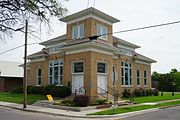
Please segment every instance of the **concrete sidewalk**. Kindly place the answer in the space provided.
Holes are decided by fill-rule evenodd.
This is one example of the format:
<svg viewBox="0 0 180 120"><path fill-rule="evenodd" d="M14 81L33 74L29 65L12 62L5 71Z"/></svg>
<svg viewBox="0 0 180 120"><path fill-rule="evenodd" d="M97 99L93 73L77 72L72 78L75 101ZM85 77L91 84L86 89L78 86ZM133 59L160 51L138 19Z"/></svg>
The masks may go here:
<svg viewBox="0 0 180 120"><path fill-rule="evenodd" d="M27 108L23 109L23 105L21 104L6 102L1 102L0 100L0 106L7 107L11 108L25 111L34 112L49 114L53 115L69 117L82 118L104 118L102 119L107 118L107 119L110 118L122 118L131 116L136 115L142 114L155 111L159 110L159 108L156 108L144 110L132 112L120 114L112 115L86 115L88 114L98 112L106 109L96 109L85 111L77 112L73 111L63 110L51 108L36 106L31 105L27 105ZM164 102L171 101L175 101L180 100L180 99L175 99L177 100L171 100L163 101ZM138 106L143 104L137 104L135 105L130 105L133 106ZM158 103L162 103L162 100L161 102L155 102ZM128 107L126 106L119 106L122 107Z"/></svg>
<svg viewBox="0 0 180 120"><path fill-rule="evenodd" d="M100 111L102 111L102 109L100 110L101 109L87 110L89 111L76 112L72 111L64 110L57 109L44 107L29 105L26 106L28 107L24 109L22 104L12 103L8 102L4 102L0 101L0 106L7 107L20 110L32 112L36 112L49 114L63 116L71 117L84 118L89 118L89 117L85 115L91 113L92 113Z"/></svg>

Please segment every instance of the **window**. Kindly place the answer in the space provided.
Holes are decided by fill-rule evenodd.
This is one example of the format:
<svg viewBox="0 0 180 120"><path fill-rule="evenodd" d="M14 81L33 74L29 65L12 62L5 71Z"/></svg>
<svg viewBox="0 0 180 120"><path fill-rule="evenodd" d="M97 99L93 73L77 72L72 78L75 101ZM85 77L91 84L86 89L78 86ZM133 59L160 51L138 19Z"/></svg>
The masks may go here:
<svg viewBox="0 0 180 120"><path fill-rule="evenodd" d="M97 35L102 35L102 36L99 37L100 39L107 40L107 35L103 35L105 34L109 33L108 32L108 27L100 24L97 24Z"/></svg>
<svg viewBox="0 0 180 120"><path fill-rule="evenodd" d="M140 85L140 70L137 70L136 73L137 85Z"/></svg>
<svg viewBox="0 0 180 120"><path fill-rule="evenodd" d="M121 64L121 78L122 76L121 81L122 79L121 83L122 81L122 85L132 85L132 67L131 63L123 62Z"/></svg>
<svg viewBox="0 0 180 120"><path fill-rule="evenodd" d="M83 73L84 72L83 67L83 62L74 62L73 65L73 73Z"/></svg>
<svg viewBox="0 0 180 120"><path fill-rule="evenodd" d="M132 56L133 55L133 51L131 50L123 49L122 52L123 55Z"/></svg>
<svg viewBox="0 0 180 120"><path fill-rule="evenodd" d="M60 51L60 47L58 46L53 47L49 48L49 53L51 54L52 53L56 53Z"/></svg>
<svg viewBox="0 0 180 120"><path fill-rule="evenodd" d="M41 68L38 67L37 70L36 81L36 85L41 85L41 83L42 73Z"/></svg>
<svg viewBox="0 0 180 120"><path fill-rule="evenodd" d="M98 73L107 73L106 63L98 63L97 68Z"/></svg>
<svg viewBox="0 0 180 120"><path fill-rule="evenodd" d="M147 85L147 73L148 72L144 71L144 85Z"/></svg>
<svg viewBox="0 0 180 120"><path fill-rule="evenodd" d="M62 85L63 77L63 61L61 60L57 60L53 61L50 61L49 64L49 84Z"/></svg>
<svg viewBox="0 0 180 120"><path fill-rule="evenodd" d="M72 38L74 39L83 38L84 36L84 24L78 24L80 25L76 25L72 27Z"/></svg>

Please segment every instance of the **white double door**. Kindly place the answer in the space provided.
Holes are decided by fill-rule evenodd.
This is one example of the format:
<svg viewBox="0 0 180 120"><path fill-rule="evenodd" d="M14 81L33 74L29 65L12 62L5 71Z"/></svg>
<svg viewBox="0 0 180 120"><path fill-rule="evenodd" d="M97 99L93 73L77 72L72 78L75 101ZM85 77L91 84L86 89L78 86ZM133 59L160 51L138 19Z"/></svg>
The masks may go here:
<svg viewBox="0 0 180 120"><path fill-rule="evenodd" d="M75 92L78 94L84 94L84 74L73 74L72 77L72 93L76 93Z"/></svg>
<svg viewBox="0 0 180 120"><path fill-rule="evenodd" d="M99 94L106 93L107 89L107 74L105 73L98 73L97 79L97 83L98 89L97 91Z"/></svg>

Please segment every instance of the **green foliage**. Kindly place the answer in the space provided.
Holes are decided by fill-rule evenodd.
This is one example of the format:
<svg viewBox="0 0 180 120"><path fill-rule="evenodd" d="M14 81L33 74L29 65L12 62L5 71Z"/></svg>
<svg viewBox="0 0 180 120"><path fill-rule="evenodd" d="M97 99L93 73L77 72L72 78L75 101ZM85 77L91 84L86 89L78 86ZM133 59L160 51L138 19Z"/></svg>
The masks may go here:
<svg viewBox="0 0 180 120"><path fill-rule="evenodd" d="M11 91L12 94L18 94L23 93L23 87L19 87Z"/></svg>
<svg viewBox="0 0 180 120"><path fill-rule="evenodd" d="M63 98L68 96L71 95L71 91L70 88L69 88L65 86L56 86L53 84L49 84L51 85L43 86L28 86L27 89L28 94L36 94L45 95L50 94L54 97L56 97ZM23 93L23 89L24 88L21 87L17 88L10 92L16 94Z"/></svg>
<svg viewBox="0 0 180 120"><path fill-rule="evenodd" d="M138 88L140 89L137 88L135 89L134 90L134 94L136 97L147 96L153 96L151 95L158 96L159 95L159 91L156 89L148 89Z"/></svg>
<svg viewBox="0 0 180 120"><path fill-rule="evenodd" d="M29 93L32 94L38 94L43 95L44 94L44 90L46 88L43 86L34 86L30 87Z"/></svg>
<svg viewBox="0 0 180 120"><path fill-rule="evenodd" d="M44 94L46 95L50 94L54 97L58 97L63 98L68 96L71 95L71 91L70 88L69 88L65 86L58 86L52 85L48 85L45 87L45 91Z"/></svg>
<svg viewBox="0 0 180 120"><path fill-rule="evenodd" d="M124 98L129 98L131 93L130 94L130 89L124 89L124 92L123 90L122 94Z"/></svg>
<svg viewBox="0 0 180 120"><path fill-rule="evenodd" d="M107 99L95 99L90 101L90 105L100 105L107 104L108 100L107 102Z"/></svg>
<svg viewBox="0 0 180 120"><path fill-rule="evenodd" d="M143 110L152 108L167 107L165 106L179 105L180 103L180 101L175 101L171 102L168 102L162 103L155 105L148 105L134 106L127 107L114 109L111 109L98 112L89 114L90 115L111 115L125 113L135 111Z"/></svg>
<svg viewBox="0 0 180 120"><path fill-rule="evenodd" d="M178 70L174 68L175 69L171 69L170 73L162 74L155 72L154 71L151 77L152 77L152 86L155 88L159 89L161 91L166 91L171 92L180 91L180 72L178 72Z"/></svg>
<svg viewBox="0 0 180 120"><path fill-rule="evenodd" d="M73 101L74 105L80 107L87 107L89 103L89 97L85 95L79 95L75 96L75 97Z"/></svg>
<svg viewBox="0 0 180 120"><path fill-rule="evenodd" d="M18 103L22 104L23 102L23 94L22 93L20 94L15 94L7 92L0 92L0 101L10 102L14 103ZM28 94L27 98L27 102L28 104L32 104L37 101L40 100L45 100L46 98L46 96L42 95L40 95Z"/></svg>
<svg viewBox="0 0 180 120"><path fill-rule="evenodd" d="M73 106L74 103L73 102L71 99L66 99L62 101L61 100L61 105L69 106Z"/></svg>

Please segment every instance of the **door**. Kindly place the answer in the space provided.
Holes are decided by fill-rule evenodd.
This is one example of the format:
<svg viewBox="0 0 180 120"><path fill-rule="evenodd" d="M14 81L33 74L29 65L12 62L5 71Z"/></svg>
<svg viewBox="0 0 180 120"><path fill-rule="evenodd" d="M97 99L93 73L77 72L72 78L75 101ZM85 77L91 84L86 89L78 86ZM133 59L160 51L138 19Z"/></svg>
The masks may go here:
<svg viewBox="0 0 180 120"><path fill-rule="evenodd" d="M84 78L83 80L84 76L83 74L73 74L72 78L73 76L72 83L72 93L76 93L75 92L78 94L82 94L83 92L84 82Z"/></svg>
<svg viewBox="0 0 180 120"><path fill-rule="evenodd" d="M98 81L97 82L98 86L97 84L98 88L98 93L102 94L100 93L106 93L107 89L107 84L106 86L107 80L107 75L105 74L100 74L99 72L98 77Z"/></svg>
<svg viewBox="0 0 180 120"><path fill-rule="evenodd" d="M77 62L73 62L72 69L72 93L80 94L84 94L85 93L84 88L84 69L83 62L81 62L75 61Z"/></svg>
<svg viewBox="0 0 180 120"><path fill-rule="evenodd" d="M98 71L97 78L97 90L98 94L106 93L107 91L107 63L98 63L97 66L97 73Z"/></svg>

